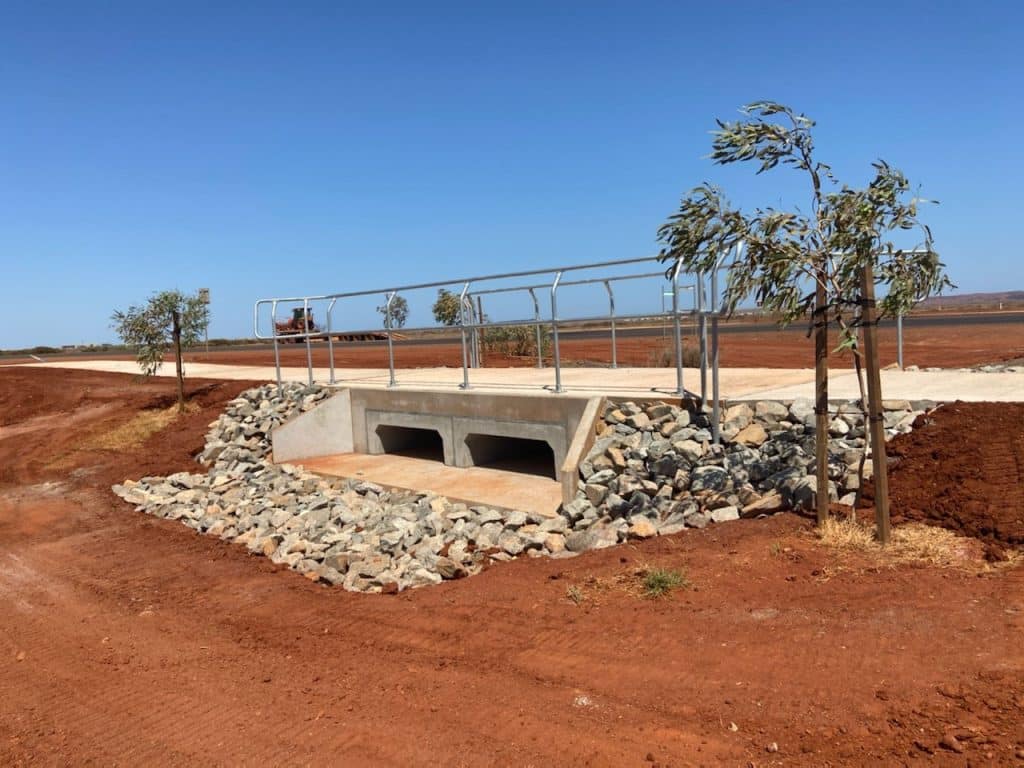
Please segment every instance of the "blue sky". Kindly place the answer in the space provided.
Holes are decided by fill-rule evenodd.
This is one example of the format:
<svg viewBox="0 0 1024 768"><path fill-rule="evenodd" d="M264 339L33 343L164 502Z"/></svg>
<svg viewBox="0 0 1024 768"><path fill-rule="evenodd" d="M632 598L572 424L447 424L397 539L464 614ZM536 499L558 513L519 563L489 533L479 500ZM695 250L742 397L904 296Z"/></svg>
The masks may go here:
<svg viewBox="0 0 1024 768"><path fill-rule="evenodd" d="M0 348L113 340L109 313L161 289L211 287L214 303L211 337L249 335L253 300L260 297L351 290L488 272L654 254L654 232L688 188L707 179L718 183L743 205L803 203L797 177L783 172L755 180L745 168L717 168L705 159L714 117L732 118L738 106L761 97L786 102L818 120L817 149L845 182L863 185L877 156L898 166L940 205L925 212L940 251L961 291L1024 289L1017 230L1024 162L1020 133L1024 71L1017 38L1024 16L1019 3L588 3L85 3L7 2L0 28L0 86L5 114L0 122Z"/></svg>

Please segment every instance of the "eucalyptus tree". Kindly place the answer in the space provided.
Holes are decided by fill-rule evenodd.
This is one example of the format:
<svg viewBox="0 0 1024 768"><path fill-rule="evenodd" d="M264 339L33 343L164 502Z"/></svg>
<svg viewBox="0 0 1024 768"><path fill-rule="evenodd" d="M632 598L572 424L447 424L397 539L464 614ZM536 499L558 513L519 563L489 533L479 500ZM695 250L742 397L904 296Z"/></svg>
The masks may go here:
<svg viewBox="0 0 1024 768"><path fill-rule="evenodd" d="M918 219L919 206L929 201L910 195L910 185L904 174L881 159L873 163L873 175L866 187L858 188L839 183L828 165L816 159L810 118L774 101L759 101L742 108L742 119L730 122L717 121L710 158L716 164L751 163L758 175L784 165L802 174L808 186L803 204L786 211L767 206L747 212L731 205L721 189L705 182L684 196L678 209L656 232L662 247L659 258L690 272L708 273L719 268L726 253L738 254L728 265L721 311L729 317L741 302L752 298L784 326L805 319L816 340L816 474L819 482L816 505L819 522L827 518L828 362L828 328L831 322L839 330L839 350L850 350L856 365L862 406L866 406L858 330L861 326L861 279L867 266L886 294L879 303L879 318L904 314L918 301L952 286L934 248L931 230Z"/></svg>
<svg viewBox="0 0 1024 768"><path fill-rule="evenodd" d="M175 290L155 293L144 306L131 306L125 311L115 311L112 316L112 326L124 343L135 350L137 360L145 376L152 376L161 365L169 345L173 348L176 365L178 406L179 412L183 412L185 407L182 356L182 350L198 342L209 321L208 303L199 294L187 295Z"/></svg>
<svg viewBox="0 0 1024 768"><path fill-rule="evenodd" d="M390 302L390 308L387 302L377 307L377 311L383 316L385 327L390 328L403 328L408 318L409 306L407 301L403 296L395 294Z"/></svg>
<svg viewBox="0 0 1024 768"><path fill-rule="evenodd" d="M447 326L453 326L459 324L461 318L460 303L460 299L459 295L445 288L438 289L438 297L432 307L433 317L437 323Z"/></svg>

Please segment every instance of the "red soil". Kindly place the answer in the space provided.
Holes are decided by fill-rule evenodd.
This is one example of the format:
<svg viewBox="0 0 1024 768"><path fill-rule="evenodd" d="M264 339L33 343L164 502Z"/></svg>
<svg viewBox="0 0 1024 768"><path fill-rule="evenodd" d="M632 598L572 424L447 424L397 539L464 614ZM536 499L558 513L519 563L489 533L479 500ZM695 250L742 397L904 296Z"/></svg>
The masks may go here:
<svg viewBox="0 0 1024 768"><path fill-rule="evenodd" d="M122 452L82 449L89 437L169 399L174 383L71 371L0 369L0 468L0 764L196 765L221 764L714 766L719 765L1016 765L1024 743L1024 571L890 567L825 550L811 535L808 521L791 515L731 524L556 561L526 559L495 566L476 577L392 596L359 595L317 585L227 543L136 512L108 492L111 481L193 467L190 453L201 445L206 425L245 382L216 384L202 394L203 410L154 435L141 449ZM693 586L655 602L626 588L645 564L683 569ZM567 600L568 587L580 588L582 603ZM961 439L966 462L977 451Z"/></svg>
<svg viewBox="0 0 1024 768"><path fill-rule="evenodd" d="M956 403L944 406L928 417L921 417L911 433L899 437L889 445L889 454L895 461L891 473L891 504L901 519L920 520L998 544L1024 546L1024 403Z"/></svg>
<svg viewBox="0 0 1024 768"><path fill-rule="evenodd" d="M946 367L962 367L1024 358L1024 322L976 326L913 327L909 322L904 333L904 360L906 365ZM813 343L801 329L720 333L720 361L722 366L737 367L809 368L814 366ZM647 367L673 365L671 337L654 330L649 337L619 337L617 356L619 365ZM395 365L401 368L436 366L458 367L463 363L459 343L440 345L417 345L399 342L395 346ZM560 341L561 357L568 364L605 364L611 361L610 339L574 339L570 337ZM340 344L335 347L336 366L341 367L387 367L387 352L385 347L354 344ZM198 361L255 365L273 365L273 351L212 351L208 354L194 351L188 355ZM879 352L883 365L896 362L896 330L883 327L880 331ZM282 346L282 363L291 366L306 366L306 347ZM484 359L487 366L533 366L534 358L510 359L489 355ZM313 347L314 365L326 367L328 363L326 343L318 341ZM692 330L685 338L686 347L696 347ZM833 365L853 365L848 359L834 359ZM834 338L832 349L839 343Z"/></svg>
<svg viewBox="0 0 1024 768"><path fill-rule="evenodd" d="M1024 359L1024 323L1010 322L1000 324L930 327L913 326L909 321L904 332L905 364L926 367L961 367ZM730 332L720 334L720 361L723 366L736 367L808 368L814 367L813 344L800 327L783 330ZM618 337L618 365L644 367L673 365L672 344L668 333L653 328L647 337ZM398 341L395 345L395 365L399 368L446 366L459 368L462 364L461 346L456 342L426 345ZM604 365L611 361L610 339L575 339L568 337L561 340L560 353L566 365ZM335 343L335 365L340 368L387 368L388 360L386 346L361 343ZM274 357L271 349L225 350L214 348L208 353L195 349L186 354L186 361L247 365L273 365ZM883 365L896 362L896 336L893 328L881 328L879 334L879 354ZM281 345L282 364L289 366L306 366L305 345ZM510 358L488 353L484 364L489 367L534 366L535 358ZM314 366L328 367L327 342L316 341L312 346ZM685 344L689 349L697 346L691 327L686 331ZM835 366L851 366L849 356L832 359ZM100 355L109 359L131 359L130 355ZM0 366L14 363L14 359L3 359ZM32 362L25 357L16 362ZM839 343L833 338L833 349Z"/></svg>

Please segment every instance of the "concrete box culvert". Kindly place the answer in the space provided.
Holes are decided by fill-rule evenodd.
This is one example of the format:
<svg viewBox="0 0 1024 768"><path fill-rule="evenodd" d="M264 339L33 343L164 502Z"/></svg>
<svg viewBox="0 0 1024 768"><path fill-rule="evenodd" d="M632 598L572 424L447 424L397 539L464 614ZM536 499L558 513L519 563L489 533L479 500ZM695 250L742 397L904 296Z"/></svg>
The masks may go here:
<svg viewBox="0 0 1024 768"><path fill-rule="evenodd" d="M444 441L438 430L412 427L394 426L381 424L376 427L377 438L382 449L381 453L399 455L442 463L445 463L445 452Z"/></svg>
<svg viewBox="0 0 1024 768"><path fill-rule="evenodd" d="M559 468L553 447L545 440L484 434L468 434L464 440L470 462L468 466L480 466L540 476L558 480Z"/></svg>
<svg viewBox="0 0 1024 768"><path fill-rule="evenodd" d="M530 475L555 479L562 487L562 503L568 503L575 497L579 463L593 443L595 426L600 417L603 399L544 395L514 395L473 392L401 391L344 388L309 412L303 413L272 432L274 462L280 463L348 453L378 455L420 451L437 460L437 442L440 438L444 464L463 469L498 461L514 471L517 464Z"/></svg>
<svg viewBox="0 0 1024 768"><path fill-rule="evenodd" d="M356 451L376 455L399 452L404 440L408 441L423 440L422 433L433 433L439 436L442 444L443 462L448 465L456 465L457 458L454 440L452 420L449 416L426 413L404 412L392 412L381 410L365 410L360 414L365 428L365 435L355 434L353 443ZM385 444L384 436L388 436L389 443Z"/></svg>

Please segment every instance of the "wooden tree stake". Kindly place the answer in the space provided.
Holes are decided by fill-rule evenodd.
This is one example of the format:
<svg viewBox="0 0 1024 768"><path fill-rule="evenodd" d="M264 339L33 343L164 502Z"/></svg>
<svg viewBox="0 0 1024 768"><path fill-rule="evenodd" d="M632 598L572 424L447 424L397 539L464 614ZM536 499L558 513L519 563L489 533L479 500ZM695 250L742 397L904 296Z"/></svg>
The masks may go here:
<svg viewBox="0 0 1024 768"><path fill-rule="evenodd" d="M817 480L816 503L817 524L822 525L829 515L828 434L829 417L828 410L828 329L824 275L820 275L817 284L814 317L815 329L815 372L816 390L815 413L816 439L816 476Z"/></svg>
<svg viewBox="0 0 1024 768"><path fill-rule="evenodd" d="M178 308L172 311L172 336L175 355L177 386L178 409L179 413L184 413L185 407L183 380L182 353L181 342L181 317Z"/></svg>
<svg viewBox="0 0 1024 768"><path fill-rule="evenodd" d="M862 275L863 325L867 378L868 397L866 421L870 428L870 441L872 456L877 533L880 543L887 544L890 539L889 497L885 437L877 340L877 321L873 277L871 265L865 265Z"/></svg>

